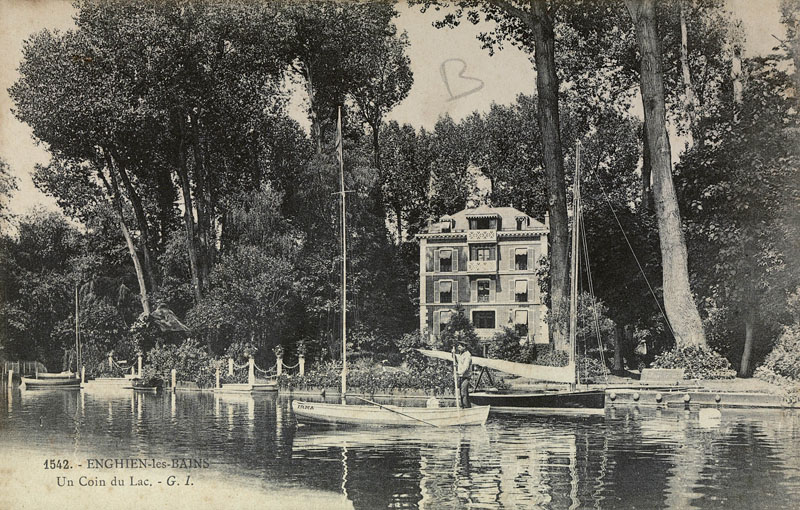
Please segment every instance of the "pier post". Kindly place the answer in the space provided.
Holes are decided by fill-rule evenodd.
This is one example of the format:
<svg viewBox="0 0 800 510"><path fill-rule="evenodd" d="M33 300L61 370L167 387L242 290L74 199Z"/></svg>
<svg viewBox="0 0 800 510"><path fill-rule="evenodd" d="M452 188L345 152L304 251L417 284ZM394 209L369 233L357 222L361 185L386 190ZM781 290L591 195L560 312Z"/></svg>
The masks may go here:
<svg viewBox="0 0 800 510"><path fill-rule="evenodd" d="M142 374L142 355L138 355L137 365L138 377L141 378Z"/></svg>
<svg viewBox="0 0 800 510"><path fill-rule="evenodd" d="M85 384L85 366L81 366L81 386L83 387Z"/></svg>
<svg viewBox="0 0 800 510"><path fill-rule="evenodd" d="M173 368L171 371L171 380L172 392L176 391L177 370Z"/></svg>
<svg viewBox="0 0 800 510"><path fill-rule="evenodd" d="M108 365L109 369L112 369L113 367L113 355L110 353L109 352L108 359Z"/></svg>
<svg viewBox="0 0 800 510"><path fill-rule="evenodd" d="M217 366L216 371L216 389L220 389L220 368L221 367Z"/></svg>
<svg viewBox="0 0 800 510"><path fill-rule="evenodd" d="M304 356L300 355L298 359L299 365L299 374L300 376L304 376L305 368L305 360Z"/></svg>
<svg viewBox="0 0 800 510"><path fill-rule="evenodd" d="M254 358L251 356L249 359L248 383L248 384L252 386L255 382L254 362Z"/></svg>
<svg viewBox="0 0 800 510"><path fill-rule="evenodd" d="M8 372L8 387L9 389L13 387L13 376L14 370L12 369L11 368Z"/></svg>
<svg viewBox="0 0 800 510"><path fill-rule="evenodd" d="M234 374L234 362L233 358L229 358L228 361L228 375L231 376Z"/></svg>
<svg viewBox="0 0 800 510"><path fill-rule="evenodd" d="M276 372L278 377L282 374L282 370L283 366L282 357L277 357L276 368Z"/></svg>

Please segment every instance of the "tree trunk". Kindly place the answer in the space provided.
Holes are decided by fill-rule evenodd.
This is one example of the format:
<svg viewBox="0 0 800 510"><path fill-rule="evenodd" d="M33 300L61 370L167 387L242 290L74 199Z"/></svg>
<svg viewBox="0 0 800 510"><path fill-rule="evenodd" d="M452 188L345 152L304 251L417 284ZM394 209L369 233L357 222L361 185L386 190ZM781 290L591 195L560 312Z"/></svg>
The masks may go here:
<svg viewBox="0 0 800 510"><path fill-rule="evenodd" d="M207 196L207 167L205 154L201 146L201 137L197 115L190 115L191 127L191 139L195 165L194 169L195 181L195 204L197 215L197 240L199 245L198 250L198 264L201 281L207 281L210 268L210 252L211 248L210 235L210 206Z"/></svg>
<svg viewBox="0 0 800 510"><path fill-rule="evenodd" d="M651 177L652 173L651 168L651 161L648 142L646 126L642 126L642 168L641 172L642 176L641 187L642 210L646 212L652 212L653 208L652 197L652 192Z"/></svg>
<svg viewBox="0 0 800 510"><path fill-rule="evenodd" d="M548 206L550 217L550 283L552 323L553 329L551 333L555 347L561 350L569 350L567 329L568 319L567 306L569 282L568 245L569 238L560 127L558 100L558 82L554 54L554 34L553 19L547 9L545 0L535 0L531 2L532 15L528 22L534 36L535 54L535 63L537 74L538 120L542 136L543 157L547 182Z"/></svg>
<svg viewBox="0 0 800 510"><path fill-rule="evenodd" d="M689 148L693 146L693 131L696 125L696 99L691 80L691 75L688 60L688 36L685 15L685 0L680 0L679 5L679 10L681 37L681 43L680 58L684 85L685 101L685 107L689 120L688 143Z"/></svg>
<svg viewBox="0 0 800 510"><path fill-rule="evenodd" d="M141 198L132 183L128 174L127 169L125 164L114 151L111 151L109 160L115 167L119 175L133 208L137 225L140 231L142 256L144 266L145 280L149 290L155 290L153 263L150 248L152 242L148 223Z"/></svg>
<svg viewBox="0 0 800 510"><path fill-rule="evenodd" d="M143 313L148 315L150 314L149 297L144 273L141 262L131 235L124 221L121 200L117 183L114 175L113 170L108 171L111 177L111 184L105 177L101 170L98 170L98 176L103 183L107 190L117 218L119 226L124 238L132 260L139 287L140 302L142 306Z"/></svg>
<svg viewBox="0 0 800 510"><path fill-rule="evenodd" d="M394 210L396 218L397 223L396 227L397 233L398 245L402 244L403 240L402 217L402 209L399 203L395 205Z"/></svg>
<svg viewBox="0 0 800 510"><path fill-rule="evenodd" d="M750 363L752 354L754 337L754 315L752 311L748 311L745 315L745 340L739 372L739 377L750 377Z"/></svg>
<svg viewBox="0 0 800 510"><path fill-rule="evenodd" d="M653 176L653 190L655 210L658 223L663 269L663 287L665 310L678 345L705 345L706 341L702 323L690 289L686 245L681 226L680 214L671 174L671 158L670 145L666 128L665 107L660 45L656 27L654 0L624 0L635 25L641 61L640 66L640 83L643 102L649 151Z"/></svg>
<svg viewBox="0 0 800 510"><path fill-rule="evenodd" d="M622 345L624 334L623 327L620 325L616 325L614 331L615 332L614 359L612 373L619 376L624 375L624 368L622 352Z"/></svg>
<svg viewBox="0 0 800 510"><path fill-rule="evenodd" d="M311 133L317 147L317 154L322 154L322 149L321 130L319 118L316 109L315 96L315 92L312 73L310 67L306 64L304 67L306 82L306 87L309 103L309 113L311 125Z"/></svg>
<svg viewBox="0 0 800 510"><path fill-rule="evenodd" d="M186 162L185 136L182 131L178 149L178 161L177 172L182 192L184 205L183 212L188 254L189 256L193 290L196 303L199 303L202 298L202 282L198 265L198 260L196 242L196 235L193 216L193 204Z"/></svg>
<svg viewBox="0 0 800 510"><path fill-rule="evenodd" d="M739 118L739 112L743 99L743 86L741 78L742 69L741 62L741 45L739 41L734 41L733 46L731 66L731 77L733 84L734 122L738 122Z"/></svg>

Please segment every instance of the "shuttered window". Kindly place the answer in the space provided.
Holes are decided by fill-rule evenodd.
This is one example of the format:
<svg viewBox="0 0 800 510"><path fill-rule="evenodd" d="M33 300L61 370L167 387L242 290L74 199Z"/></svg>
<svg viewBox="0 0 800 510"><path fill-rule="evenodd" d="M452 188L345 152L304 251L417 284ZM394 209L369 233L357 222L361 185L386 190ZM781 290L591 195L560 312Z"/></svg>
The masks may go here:
<svg viewBox="0 0 800 510"><path fill-rule="evenodd" d="M448 280L444 280L439 282L439 303L453 303L453 288L452 281Z"/></svg>
<svg viewBox="0 0 800 510"><path fill-rule="evenodd" d="M516 248L515 251L515 269L523 271L528 269L528 250L525 248Z"/></svg>
<svg viewBox="0 0 800 510"><path fill-rule="evenodd" d="M528 280L515 280L515 302L528 302Z"/></svg>
<svg viewBox="0 0 800 510"><path fill-rule="evenodd" d="M439 270L442 272L452 272L452 251L448 249L439 250Z"/></svg>

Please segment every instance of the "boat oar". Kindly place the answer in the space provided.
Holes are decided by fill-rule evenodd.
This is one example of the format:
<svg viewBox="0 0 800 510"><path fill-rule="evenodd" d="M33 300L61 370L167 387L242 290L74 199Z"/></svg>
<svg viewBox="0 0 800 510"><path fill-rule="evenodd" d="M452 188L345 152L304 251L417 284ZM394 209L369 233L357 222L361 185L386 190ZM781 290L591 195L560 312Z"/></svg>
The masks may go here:
<svg viewBox="0 0 800 510"><path fill-rule="evenodd" d="M376 402L355 395L351 395L354 397L373 405L377 406L381 408L395 413L400 415L420 422L440 429L440 426L422 419L406 414L386 406L380 404Z"/></svg>

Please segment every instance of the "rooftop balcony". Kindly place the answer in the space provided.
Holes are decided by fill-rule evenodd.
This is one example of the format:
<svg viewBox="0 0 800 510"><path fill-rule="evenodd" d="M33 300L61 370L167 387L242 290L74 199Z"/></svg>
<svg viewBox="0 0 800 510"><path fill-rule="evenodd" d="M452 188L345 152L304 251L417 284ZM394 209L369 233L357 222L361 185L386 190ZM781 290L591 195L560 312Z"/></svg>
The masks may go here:
<svg viewBox="0 0 800 510"><path fill-rule="evenodd" d="M492 229L481 229L479 230L471 230L467 231L467 243L493 243L497 242L497 231Z"/></svg>

